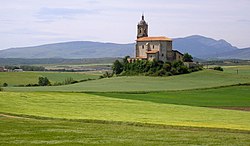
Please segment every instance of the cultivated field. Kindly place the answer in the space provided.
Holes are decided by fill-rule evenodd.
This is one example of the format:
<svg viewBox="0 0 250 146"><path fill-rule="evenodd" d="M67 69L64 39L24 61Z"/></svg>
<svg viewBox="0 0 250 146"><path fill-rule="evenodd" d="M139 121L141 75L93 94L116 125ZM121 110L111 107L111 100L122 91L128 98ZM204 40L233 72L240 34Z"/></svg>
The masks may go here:
<svg viewBox="0 0 250 146"><path fill-rule="evenodd" d="M69 145L74 144L129 145L243 145L241 146L250 145L249 136L250 138L250 66L236 66L224 68L224 72L210 70L206 70L189 74L169 77L146 77L142 76L130 77L116 77L83 82L75 84L62 86L40 87L11 87L3 88L4 92L0 92L0 138L1 144L6 145L20 144L25 145L42 144ZM234 70L237 68L240 71L237 75Z"/></svg>
<svg viewBox="0 0 250 146"><path fill-rule="evenodd" d="M66 79L71 77L72 78L77 81L86 79L90 78L91 79L96 79L99 77L98 75L81 73L75 73L57 72L0 72L0 84L6 83L10 86L21 85L33 84L37 84L38 82L38 78L41 77L46 77L53 83L58 82L62 82Z"/></svg>
<svg viewBox="0 0 250 146"><path fill-rule="evenodd" d="M134 91L132 92L159 91L182 90L218 87L232 85L242 83L240 84L246 83L250 83L250 75L240 75L210 70L205 70L203 71L197 72L189 74L181 75L166 77L150 77L140 76L118 77L108 78L75 84L64 86L45 87L15 88L5 88L6 91L52 91L85 92L129 92Z"/></svg>
<svg viewBox="0 0 250 146"><path fill-rule="evenodd" d="M122 124L81 121L50 119L37 119L33 118L29 119L5 117L1 117L0 120L1 145L108 145L106 146L115 145L159 145L207 145L244 146L249 145L249 132L245 131L236 131L221 129L194 128L190 127L177 127L167 126L163 127L159 126L141 125L132 125L121 123Z"/></svg>

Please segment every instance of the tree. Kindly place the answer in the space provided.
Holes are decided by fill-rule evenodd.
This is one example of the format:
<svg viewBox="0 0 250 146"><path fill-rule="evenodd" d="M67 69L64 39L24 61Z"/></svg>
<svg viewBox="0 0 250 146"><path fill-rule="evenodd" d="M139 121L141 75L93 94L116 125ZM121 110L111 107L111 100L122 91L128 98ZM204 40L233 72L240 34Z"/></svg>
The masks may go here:
<svg viewBox="0 0 250 146"><path fill-rule="evenodd" d="M163 64L163 69L167 71L168 73L171 69L171 63L168 62Z"/></svg>
<svg viewBox="0 0 250 146"><path fill-rule="evenodd" d="M3 87L7 87L9 85L7 83L3 83Z"/></svg>
<svg viewBox="0 0 250 146"><path fill-rule="evenodd" d="M51 85L50 82L47 77L39 77L38 85L41 86L47 86Z"/></svg>
<svg viewBox="0 0 250 146"><path fill-rule="evenodd" d="M102 76L99 77L102 78L109 78L113 76L113 74L108 72L107 70Z"/></svg>
<svg viewBox="0 0 250 146"><path fill-rule="evenodd" d="M123 59L123 64L125 65L129 63L128 60L130 57L131 56L125 56Z"/></svg>
<svg viewBox="0 0 250 146"><path fill-rule="evenodd" d="M113 65L112 68L114 73L116 74L120 74L123 70L123 64L118 60L116 60Z"/></svg>
<svg viewBox="0 0 250 146"><path fill-rule="evenodd" d="M193 58L190 54L186 53L183 55L183 61L186 62L194 62L192 60Z"/></svg>
<svg viewBox="0 0 250 146"><path fill-rule="evenodd" d="M212 68L215 70L222 71L223 71L223 68L219 66L217 67Z"/></svg>

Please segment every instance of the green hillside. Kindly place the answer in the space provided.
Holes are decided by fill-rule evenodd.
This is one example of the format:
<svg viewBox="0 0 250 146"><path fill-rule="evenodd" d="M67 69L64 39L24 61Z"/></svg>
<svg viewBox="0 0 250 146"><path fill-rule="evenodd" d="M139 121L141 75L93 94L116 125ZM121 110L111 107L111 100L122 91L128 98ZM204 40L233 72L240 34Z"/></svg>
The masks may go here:
<svg viewBox="0 0 250 146"><path fill-rule="evenodd" d="M250 76L246 75L240 75L211 70L205 70L189 74L181 75L166 77L150 77L140 76L118 77L108 78L75 84L63 86L45 87L34 87L24 88L20 87L10 88L4 88L5 91L57 91L92 92L129 92L133 91L134 92L139 91L143 92L148 91L161 91L178 90L182 90L203 88L207 88L223 86L242 83L250 83Z"/></svg>
<svg viewBox="0 0 250 146"><path fill-rule="evenodd" d="M90 78L91 79L96 79L100 76L96 75L93 75L81 73L74 73L56 72L0 72L0 84L6 83L10 86L18 85L37 84L38 82L38 78L41 77L46 77L53 83L57 82L61 82L65 80L66 78L70 78L70 77L77 81L86 79Z"/></svg>
<svg viewBox="0 0 250 146"><path fill-rule="evenodd" d="M209 70L205 70L189 74L165 77L129 76L107 78L88 81L70 85L58 86L36 87L5 87L0 93L0 140L2 145L116 145L229 145L250 145L249 137L250 135L250 85L250 66L229 66L224 68L224 72ZM37 75L47 76L51 81L58 81L66 77L70 76L75 79L90 78L98 78L98 75L71 73L53 73L33 72L24 72L15 76L11 74L2 75L0 79L10 83L17 84L37 78Z"/></svg>
<svg viewBox="0 0 250 146"><path fill-rule="evenodd" d="M141 101L125 99L118 99L82 93L67 93L45 92L0 92L0 111L3 113L7 113L28 115L54 118L77 119L111 121L135 123L143 123L167 125L180 126L204 127L217 128L250 130L250 112L225 110L190 106L155 103L145 101ZM238 124L235 124L236 120Z"/></svg>
<svg viewBox="0 0 250 146"><path fill-rule="evenodd" d="M144 101L148 101L156 103L172 104L183 105L197 106L208 107L250 107L250 86L236 86L232 87L227 87L215 89L196 90L178 91L159 92L139 93L93 93L91 94L97 95L116 98L122 99L126 99Z"/></svg>
<svg viewBox="0 0 250 146"><path fill-rule="evenodd" d="M25 119L21 117L17 117L13 118L0 116L0 133L1 135L0 140L2 145L67 145L104 145L108 146L112 145L116 146L117 145L158 145L156 146L165 145L215 145L226 146L230 145L245 146L250 144L249 139L249 134L245 131L222 130L201 128L181 127L174 127L136 126L125 124L108 124L77 121L60 120L50 119L46 120L32 119Z"/></svg>

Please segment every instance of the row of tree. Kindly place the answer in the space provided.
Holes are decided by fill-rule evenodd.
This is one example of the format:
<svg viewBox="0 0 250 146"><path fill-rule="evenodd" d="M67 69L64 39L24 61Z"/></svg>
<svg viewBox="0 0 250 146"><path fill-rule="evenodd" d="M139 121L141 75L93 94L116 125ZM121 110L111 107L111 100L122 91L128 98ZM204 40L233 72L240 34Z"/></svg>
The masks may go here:
<svg viewBox="0 0 250 146"><path fill-rule="evenodd" d="M38 83L36 84L18 85L21 86L28 86L26 87L35 86L59 86L64 85L73 84L86 81L93 80L95 79L91 79L89 78L78 81L75 80L71 77L65 79L64 81L60 82L51 83L49 79L46 77L39 77L38 79Z"/></svg>
<svg viewBox="0 0 250 146"><path fill-rule="evenodd" d="M116 60L113 65L112 67L113 71L114 74L119 75L139 75L158 76L168 76L182 74L188 73L200 70L202 70L203 67L198 65L190 67L185 66L184 64L185 63L181 61L167 62L158 61L152 60L154 61L142 60L137 60L134 62L128 62L128 60L129 56L126 56L122 61ZM192 56L190 56L192 55L188 56L189 60L190 63Z"/></svg>
<svg viewBox="0 0 250 146"><path fill-rule="evenodd" d="M10 70L19 69L23 69L25 71L45 71L45 67L41 66L34 66L24 65L18 66L6 65L5 68Z"/></svg>

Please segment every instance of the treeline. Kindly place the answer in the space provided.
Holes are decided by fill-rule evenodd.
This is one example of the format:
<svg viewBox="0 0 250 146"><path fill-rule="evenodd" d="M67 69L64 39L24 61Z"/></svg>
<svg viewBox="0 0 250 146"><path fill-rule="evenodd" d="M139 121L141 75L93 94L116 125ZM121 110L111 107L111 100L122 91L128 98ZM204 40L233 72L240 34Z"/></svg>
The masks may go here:
<svg viewBox="0 0 250 146"><path fill-rule="evenodd" d="M5 68L10 70L21 69L24 71L45 71L45 67L41 66L34 66L24 65L18 66L6 65Z"/></svg>
<svg viewBox="0 0 250 146"><path fill-rule="evenodd" d="M128 62L128 56L124 58L123 61L116 60L113 65L112 70L113 68L113 73L117 75L137 75L156 76L168 76L175 75L184 74L196 71L202 70L203 68L202 66L197 64L193 66L188 67L181 61L170 62L154 61L156 60L151 61L143 60L137 60L134 62Z"/></svg>
<svg viewBox="0 0 250 146"><path fill-rule="evenodd" d="M46 77L39 77L38 79L38 83L36 84L19 85L16 86L21 87L25 87L40 86L58 86L72 84L83 82L92 80L96 80L95 79L91 79L89 78L77 81L78 80L75 80L71 77L65 79L64 81L60 82L51 83L51 81Z"/></svg>

